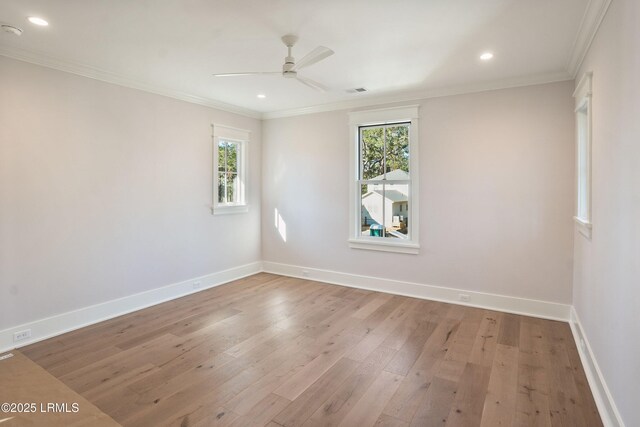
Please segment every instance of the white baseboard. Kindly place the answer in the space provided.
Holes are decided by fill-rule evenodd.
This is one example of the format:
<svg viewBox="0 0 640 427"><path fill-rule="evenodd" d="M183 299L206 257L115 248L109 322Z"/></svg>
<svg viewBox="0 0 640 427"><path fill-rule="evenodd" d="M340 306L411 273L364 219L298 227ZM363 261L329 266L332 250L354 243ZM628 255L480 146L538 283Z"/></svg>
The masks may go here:
<svg viewBox="0 0 640 427"><path fill-rule="evenodd" d="M257 273L262 271L262 262L255 262L222 271L120 298L49 317L13 327L0 331L0 352L20 347L96 323L203 290L210 288ZM31 329L31 338L17 342L13 342L13 333ZM201 282L200 287L194 289L194 285L197 281Z"/></svg>
<svg viewBox="0 0 640 427"><path fill-rule="evenodd" d="M569 322L571 305L544 301L471 291L423 284L399 281L332 271L264 261L263 268L265 272L341 285L351 287L449 303L481 308L547 319ZM469 296L469 302L461 302L458 297L461 293Z"/></svg>
<svg viewBox="0 0 640 427"><path fill-rule="evenodd" d="M593 395L603 423L605 427L624 427L625 425L617 408L603 376L578 316L574 307L571 307L571 313L570 324L573 335L589 385Z"/></svg>

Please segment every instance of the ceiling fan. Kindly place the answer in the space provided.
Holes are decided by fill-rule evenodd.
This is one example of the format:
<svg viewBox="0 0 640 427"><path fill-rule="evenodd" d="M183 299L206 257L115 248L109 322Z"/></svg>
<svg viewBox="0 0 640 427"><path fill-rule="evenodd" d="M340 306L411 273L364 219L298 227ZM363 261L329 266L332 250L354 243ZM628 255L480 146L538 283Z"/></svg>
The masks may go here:
<svg viewBox="0 0 640 427"><path fill-rule="evenodd" d="M292 48L298 40L298 37L294 35L286 35L281 38L283 43L287 46L288 52L282 67L282 71L266 72L246 72L228 73L214 74L215 77L228 77L258 75L275 75L280 74L284 77L294 79L307 86L319 91L325 92L329 89L320 83L308 78L297 75L299 70L314 64L334 54L334 51L326 47L320 46L310 52L296 63L295 59L292 55Z"/></svg>

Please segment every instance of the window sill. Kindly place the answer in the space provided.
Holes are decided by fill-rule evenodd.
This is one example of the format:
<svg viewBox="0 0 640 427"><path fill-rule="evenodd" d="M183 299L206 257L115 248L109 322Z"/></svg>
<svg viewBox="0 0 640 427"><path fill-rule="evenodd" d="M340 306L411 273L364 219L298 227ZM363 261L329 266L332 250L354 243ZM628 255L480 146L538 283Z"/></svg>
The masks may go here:
<svg viewBox="0 0 640 427"><path fill-rule="evenodd" d="M352 238L353 239L349 239L349 247L355 249L370 250L411 254L419 254L420 245L416 243L407 243L383 241L383 242L378 241Z"/></svg>
<svg viewBox="0 0 640 427"><path fill-rule="evenodd" d="M592 223L586 220L577 217L573 217L579 232L585 237L590 240L591 240L592 232Z"/></svg>
<svg viewBox="0 0 640 427"><path fill-rule="evenodd" d="M213 206L211 209L213 215L223 215L232 214L247 213L249 209L249 205L228 205L226 206Z"/></svg>

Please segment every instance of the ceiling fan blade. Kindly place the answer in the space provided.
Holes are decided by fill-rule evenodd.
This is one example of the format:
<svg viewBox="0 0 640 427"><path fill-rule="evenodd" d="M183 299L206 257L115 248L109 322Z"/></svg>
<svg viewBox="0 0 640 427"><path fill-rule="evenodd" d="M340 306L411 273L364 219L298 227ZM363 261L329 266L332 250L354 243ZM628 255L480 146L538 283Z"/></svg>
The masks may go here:
<svg viewBox="0 0 640 427"><path fill-rule="evenodd" d="M213 74L214 77L231 77L241 76L262 75L271 75L282 74L282 72L278 71L274 72L245 72L231 73L227 73Z"/></svg>
<svg viewBox="0 0 640 427"><path fill-rule="evenodd" d="M320 83L308 78L297 76L296 79L301 83L318 91L323 92L327 92L329 89L325 86Z"/></svg>
<svg viewBox="0 0 640 427"><path fill-rule="evenodd" d="M293 68L293 70L298 70L307 67L316 63L334 54L334 51L326 47L319 46L305 56L297 62Z"/></svg>

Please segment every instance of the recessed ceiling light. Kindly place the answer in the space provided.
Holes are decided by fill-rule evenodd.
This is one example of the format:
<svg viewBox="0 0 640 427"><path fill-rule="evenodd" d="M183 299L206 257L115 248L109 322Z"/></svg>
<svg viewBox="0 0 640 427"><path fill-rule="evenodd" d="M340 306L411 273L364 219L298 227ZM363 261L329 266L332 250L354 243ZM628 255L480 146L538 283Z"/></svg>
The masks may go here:
<svg viewBox="0 0 640 427"><path fill-rule="evenodd" d="M480 59L484 61L487 61L493 58L494 57L493 53L489 52L486 52L480 55Z"/></svg>
<svg viewBox="0 0 640 427"><path fill-rule="evenodd" d="M47 21L42 18L38 17L28 17L29 22L30 22L33 24L40 26L48 26L49 24Z"/></svg>
<svg viewBox="0 0 640 427"><path fill-rule="evenodd" d="M257 97L261 99L267 98L266 97L266 95L261 93L262 94L258 94Z"/></svg>

